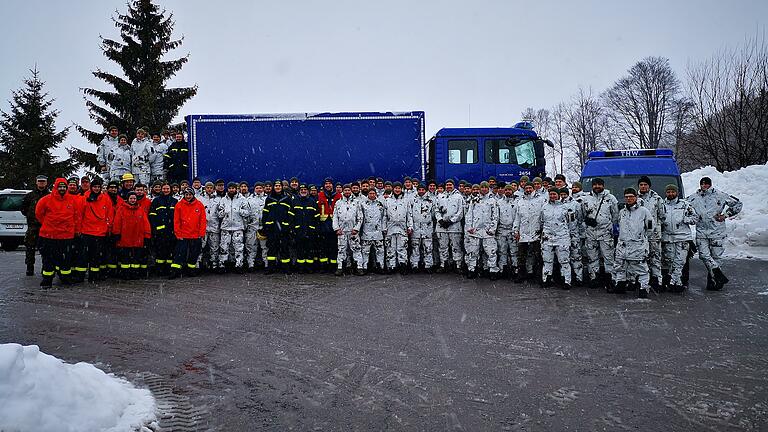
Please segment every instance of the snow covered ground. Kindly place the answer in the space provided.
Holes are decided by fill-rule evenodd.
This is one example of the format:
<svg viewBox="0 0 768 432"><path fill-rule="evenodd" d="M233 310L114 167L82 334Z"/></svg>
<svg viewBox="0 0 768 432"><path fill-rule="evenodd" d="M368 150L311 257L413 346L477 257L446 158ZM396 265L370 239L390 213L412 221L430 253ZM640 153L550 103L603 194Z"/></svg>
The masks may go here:
<svg viewBox="0 0 768 432"><path fill-rule="evenodd" d="M727 220L728 235L725 252L726 256L736 258L748 258L768 260L768 197L760 188L768 184L768 164L750 166L734 171L721 173L711 166L700 168L682 175L686 195L692 195L698 188L701 177L707 176L711 178L715 189L720 190L736 197L743 203L743 208L740 214Z"/></svg>
<svg viewBox="0 0 768 432"><path fill-rule="evenodd" d="M36 345L26 346L10 343L0 345L0 432L27 432L107 431L112 432L147 430L142 427L151 424L156 420L154 399L149 390L138 389L126 381L104 372L89 363L68 364L55 357L42 353Z"/></svg>

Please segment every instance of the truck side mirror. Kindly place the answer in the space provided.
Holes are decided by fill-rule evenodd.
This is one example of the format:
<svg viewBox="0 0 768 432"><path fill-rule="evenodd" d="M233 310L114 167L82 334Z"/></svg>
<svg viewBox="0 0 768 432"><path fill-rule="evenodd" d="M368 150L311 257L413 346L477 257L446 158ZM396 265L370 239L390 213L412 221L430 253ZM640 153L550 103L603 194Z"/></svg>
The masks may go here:
<svg viewBox="0 0 768 432"><path fill-rule="evenodd" d="M552 148L554 148L554 144L549 140L548 139L544 139L543 142L548 146Z"/></svg>

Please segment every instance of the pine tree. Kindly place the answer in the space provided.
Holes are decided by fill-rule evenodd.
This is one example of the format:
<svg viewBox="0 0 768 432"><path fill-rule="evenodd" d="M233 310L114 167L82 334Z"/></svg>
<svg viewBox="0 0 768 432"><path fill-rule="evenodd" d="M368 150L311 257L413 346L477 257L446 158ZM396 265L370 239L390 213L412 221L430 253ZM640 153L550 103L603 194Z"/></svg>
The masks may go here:
<svg viewBox="0 0 768 432"><path fill-rule="evenodd" d="M45 83L40 80L39 72L35 66L31 71L31 78L24 79L24 87L12 93L10 104L10 112L0 111L0 189L7 187L29 189L34 188L36 175L47 175L51 180L56 177L70 175L78 166L73 159L58 160L51 152L68 136L69 128L56 132L55 123L60 111L51 109L54 99L49 99L43 88Z"/></svg>
<svg viewBox="0 0 768 432"><path fill-rule="evenodd" d="M167 81L175 75L188 60L188 55L175 60L163 61L163 56L170 51L179 47L183 39L172 40L173 14L167 14L150 0L134 0L129 2L127 14L118 14L114 21L121 34L120 41L102 38L101 50L108 59L118 64L123 72L124 78L98 69L92 72L94 76L112 86L115 91L105 91L89 88L82 89L91 118L105 130L114 125L123 133L131 137L138 127L149 127L148 133L160 132L167 127L179 111L182 105L196 94L198 87L166 88ZM90 168L96 168L95 154L72 148L73 157ZM91 143L98 144L104 136L104 131L94 131L77 124L77 130Z"/></svg>

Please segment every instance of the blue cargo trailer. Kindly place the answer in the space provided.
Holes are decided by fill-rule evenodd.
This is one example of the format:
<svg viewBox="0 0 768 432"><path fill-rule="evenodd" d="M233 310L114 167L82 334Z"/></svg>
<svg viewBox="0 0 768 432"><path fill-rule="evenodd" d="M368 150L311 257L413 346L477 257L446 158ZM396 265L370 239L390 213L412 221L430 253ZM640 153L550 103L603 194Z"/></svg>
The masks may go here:
<svg viewBox="0 0 768 432"><path fill-rule="evenodd" d="M399 179L408 176L424 178L425 155L423 146L425 129L424 111L401 112L321 113L237 115L186 115L190 151L190 176L201 178L202 182L218 179L254 181L284 179L296 176L303 181L319 183L327 176L343 182L374 176L390 179Z"/></svg>

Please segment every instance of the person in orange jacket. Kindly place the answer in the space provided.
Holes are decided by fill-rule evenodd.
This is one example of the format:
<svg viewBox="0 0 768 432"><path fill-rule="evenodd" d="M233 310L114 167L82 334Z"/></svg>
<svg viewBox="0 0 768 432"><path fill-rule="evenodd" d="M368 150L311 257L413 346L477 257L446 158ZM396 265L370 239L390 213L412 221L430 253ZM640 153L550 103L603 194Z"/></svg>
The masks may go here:
<svg viewBox="0 0 768 432"><path fill-rule="evenodd" d="M127 195L127 201L119 207L116 213L112 231L113 236L117 237L117 244L121 277L126 280L139 278L147 275L147 250L148 240L151 235L151 229L146 212L138 206L136 193L132 191Z"/></svg>
<svg viewBox="0 0 768 432"><path fill-rule="evenodd" d="M192 275L196 274L196 264L202 249L202 241L206 234L207 219L205 207L201 201L195 198L194 190L188 186L184 191L182 200L176 204L174 215L174 232L177 239L175 249L174 260L171 266L171 272L168 278L173 280L179 276L184 268Z"/></svg>
<svg viewBox="0 0 768 432"><path fill-rule="evenodd" d="M80 266L81 258L85 252L82 236L75 236L70 245L68 252L68 260L72 266L72 270L71 281L75 283L79 283L84 281L86 276L87 268ZM82 214L82 210L85 198L81 193L79 186L79 179L76 175L68 179L68 187L67 192L73 199L76 205L76 210L78 214Z"/></svg>
<svg viewBox="0 0 768 432"><path fill-rule="evenodd" d="M81 212L81 240L83 247L82 253L76 257L75 268L88 268L88 281L92 283L106 278L106 271L107 264L105 257L107 236L110 231L114 216L113 204L106 192L102 192L103 180L96 176L89 186L89 190L85 192Z"/></svg>
<svg viewBox="0 0 768 432"><path fill-rule="evenodd" d="M40 250L42 261L42 274L41 289L51 288L54 276L58 271L61 283L65 285L71 283L71 266L68 253L72 242L76 235L79 236L80 216L77 210L78 205L74 197L67 193L67 181L63 178L57 178L54 184L55 191L40 199L35 209L35 216L41 224L38 241L38 246Z"/></svg>

